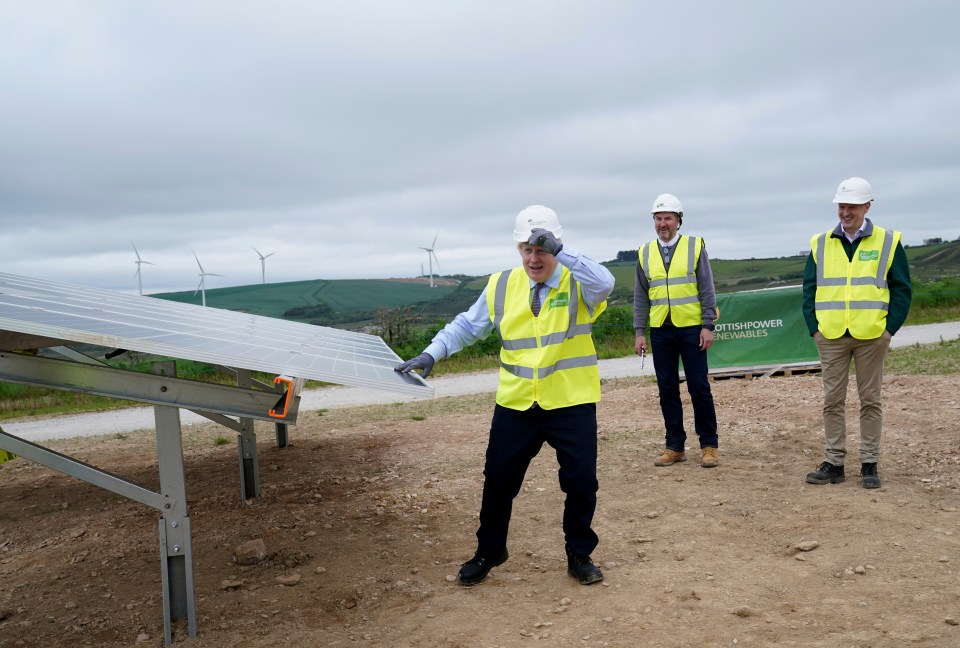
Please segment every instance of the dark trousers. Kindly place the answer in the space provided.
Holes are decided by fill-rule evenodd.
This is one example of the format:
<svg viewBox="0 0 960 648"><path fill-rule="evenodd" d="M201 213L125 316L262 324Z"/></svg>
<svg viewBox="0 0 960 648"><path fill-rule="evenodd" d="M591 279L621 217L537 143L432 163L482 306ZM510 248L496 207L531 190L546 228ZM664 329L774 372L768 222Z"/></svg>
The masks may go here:
<svg viewBox="0 0 960 648"><path fill-rule="evenodd" d="M596 471L597 457L596 405L591 403L545 411L537 406L524 412L496 406L492 421L484 471L485 476L478 532L478 553L485 555L499 554L506 546L513 501L521 489L527 468L545 442L555 449L560 468L558 473L561 490L566 494L563 519L563 529L566 543L574 553L589 555L599 542L591 526L596 507L598 484Z"/></svg>
<svg viewBox="0 0 960 648"><path fill-rule="evenodd" d="M699 348L700 326L677 327L670 325L651 328L651 345L659 391L660 403L666 429L666 448L680 452L685 450L686 433L684 428L682 405L680 396L679 363L682 358L688 391L693 404L695 429L701 448L718 446L717 423L715 408L708 378L707 353Z"/></svg>

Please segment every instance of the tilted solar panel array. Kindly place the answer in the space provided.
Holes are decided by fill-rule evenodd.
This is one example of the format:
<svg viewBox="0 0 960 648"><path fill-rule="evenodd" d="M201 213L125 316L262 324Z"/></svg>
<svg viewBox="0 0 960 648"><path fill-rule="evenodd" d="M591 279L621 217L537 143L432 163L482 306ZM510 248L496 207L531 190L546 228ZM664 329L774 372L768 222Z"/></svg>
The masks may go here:
<svg viewBox="0 0 960 648"><path fill-rule="evenodd" d="M0 273L0 330L24 335L140 352L352 386L367 387L431 396L433 390L415 374L398 374L392 369L401 360L379 337L371 335L207 307L179 303L143 296Z"/></svg>

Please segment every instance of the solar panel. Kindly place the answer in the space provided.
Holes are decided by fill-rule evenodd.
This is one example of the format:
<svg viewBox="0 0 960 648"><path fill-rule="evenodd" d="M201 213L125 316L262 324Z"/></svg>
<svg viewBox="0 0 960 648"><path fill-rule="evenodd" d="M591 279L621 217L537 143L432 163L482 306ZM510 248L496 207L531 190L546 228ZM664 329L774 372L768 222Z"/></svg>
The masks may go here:
<svg viewBox="0 0 960 648"><path fill-rule="evenodd" d="M434 390L415 374L399 374L392 369L401 359L377 336L220 309L179 303L143 296L0 273L0 332L5 331L7 346L32 339L84 343L195 361L359 387L369 387L428 396Z"/></svg>

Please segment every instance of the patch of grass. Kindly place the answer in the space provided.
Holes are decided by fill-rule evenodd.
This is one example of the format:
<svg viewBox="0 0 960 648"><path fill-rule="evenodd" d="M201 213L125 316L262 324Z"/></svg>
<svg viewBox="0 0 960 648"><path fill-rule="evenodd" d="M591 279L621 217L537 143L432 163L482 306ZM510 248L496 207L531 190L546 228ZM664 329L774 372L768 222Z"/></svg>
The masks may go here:
<svg viewBox="0 0 960 648"><path fill-rule="evenodd" d="M923 345L917 344L890 350L884 364L884 373L889 374L940 375L960 373L960 340L955 339L936 343Z"/></svg>
<svg viewBox="0 0 960 648"><path fill-rule="evenodd" d="M409 418L414 421L422 421L426 420L427 417L422 415L414 415Z"/></svg>
<svg viewBox="0 0 960 648"><path fill-rule="evenodd" d="M217 435L214 440L214 446L220 446L225 445L230 443L230 440L222 435Z"/></svg>

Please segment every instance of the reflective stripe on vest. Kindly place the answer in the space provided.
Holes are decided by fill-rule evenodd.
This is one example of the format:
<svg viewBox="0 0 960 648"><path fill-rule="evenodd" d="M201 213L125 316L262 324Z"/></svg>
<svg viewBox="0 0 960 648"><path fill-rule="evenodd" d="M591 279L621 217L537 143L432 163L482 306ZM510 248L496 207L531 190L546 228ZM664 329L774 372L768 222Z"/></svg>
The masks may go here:
<svg viewBox="0 0 960 648"><path fill-rule="evenodd" d="M502 345L500 380L497 395L498 404L513 409L526 410L535 402L545 410L598 401L600 394L596 352L591 335L593 322L606 307L606 302L600 303L591 316L583 301L579 285L566 268L562 268L559 289L549 289L538 317L533 317L529 301L530 281L521 267L490 276L487 291L488 307L493 324ZM567 302L561 302L565 293Z"/></svg>
<svg viewBox="0 0 960 648"><path fill-rule="evenodd" d="M828 339L836 339L848 332L857 339L875 339L883 333L889 308L889 290L887 277L892 264L894 250L901 237L900 232L890 231L874 225L871 235L861 239L852 259L848 258L840 239L831 236L832 231L814 236L810 241L817 272L815 304L819 331Z"/></svg>
<svg viewBox="0 0 960 648"><path fill-rule="evenodd" d="M639 253L641 268L648 280L648 295L650 302L650 325L658 328L665 322L668 315L675 326L690 326L702 324L702 311L697 283L696 270L703 244L701 238L681 236L677 243L674 258L668 271L658 250L654 249L656 241L649 242L640 248Z"/></svg>

